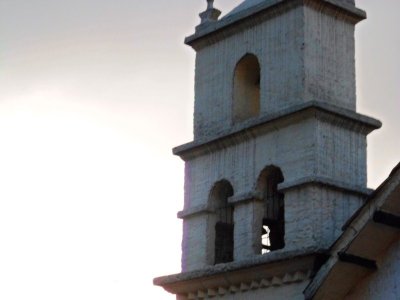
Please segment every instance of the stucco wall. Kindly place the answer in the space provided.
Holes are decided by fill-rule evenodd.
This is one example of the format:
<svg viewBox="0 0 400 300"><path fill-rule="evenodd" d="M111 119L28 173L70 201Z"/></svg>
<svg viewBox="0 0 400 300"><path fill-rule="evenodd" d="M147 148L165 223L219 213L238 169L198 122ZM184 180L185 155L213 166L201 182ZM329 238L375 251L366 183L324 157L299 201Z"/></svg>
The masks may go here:
<svg viewBox="0 0 400 300"><path fill-rule="evenodd" d="M257 56L261 67L260 90L260 116L278 111L291 106L309 101L321 101L354 110L356 106L355 91L354 25L341 19L337 15L331 16L325 12L321 12L321 7L298 6L265 21L231 35L197 51L196 60L195 93L194 134L195 138L218 135L231 127L232 121L233 79L236 64L247 53L251 53Z"/></svg>
<svg viewBox="0 0 400 300"><path fill-rule="evenodd" d="M333 180L346 182L352 185L366 186L366 135L354 131L314 119L309 119L301 122L273 130L261 136L241 142L210 154L199 156L186 162L185 167L185 209L206 203L211 188L219 180L226 179L233 185L234 195L244 194L254 191L258 177L263 169L269 165L275 165L282 169L285 183L290 183L311 176L320 176L329 178Z"/></svg>
<svg viewBox="0 0 400 300"><path fill-rule="evenodd" d="M228 146L222 150L196 157L186 162L185 197L184 210L189 211L200 207L207 208L210 192L215 183L223 179L228 180L233 187L235 197L252 194L256 191L256 183L261 172L266 166L273 165L281 168L286 187L299 181L316 176L322 176L335 181L357 186L365 186L365 171L366 167L365 156L365 136L347 129L329 124L314 118L310 118L291 125L287 125L270 131L261 136L240 142L236 145ZM337 190L317 184L285 189L286 251L312 246L328 247L341 233L341 227L351 215L363 202L363 198L351 193ZM209 211L184 218L182 270L188 271L202 268L213 263L210 259L213 245L213 236L209 227ZM260 254L256 251L259 241L260 222L262 209L260 202L250 201L234 205L234 260L248 259L251 255Z"/></svg>
<svg viewBox="0 0 400 300"><path fill-rule="evenodd" d="M261 114L276 111L299 101L302 96L302 89L303 67L301 51L301 47L304 40L302 32L303 25L303 9L299 7L282 15L226 38L198 51L196 58L194 130L195 138L203 136L213 136L230 127L232 122L232 105L233 77L236 64L247 53L251 53L257 56L261 66L260 92L261 104Z"/></svg>
<svg viewBox="0 0 400 300"><path fill-rule="evenodd" d="M304 34L305 38L304 45L305 91L304 97L306 101L311 100L326 102L350 109L355 110L356 106L355 55L354 25L350 23L338 20L337 16L322 13L312 8L305 6L304 12L306 20Z"/></svg>
<svg viewBox="0 0 400 300"><path fill-rule="evenodd" d="M372 274L355 287L346 298L349 300L375 300L379 299L390 300L396 300L400 299L400 241L397 241L391 246L378 263L379 267L378 271Z"/></svg>
<svg viewBox="0 0 400 300"><path fill-rule="evenodd" d="M257 179L263 169L267 166L273 164L281 168L286 182L300 179L306 175L312 175L315 169L315 131L316 121L308 120L300 124L296 124L272 131L265 135L242 142L236 145L230 146L220 151L198 157L186 162L185 197L185 208L201 205L207 201L209 193L213 185L218 181L222 179L226 179L232 184L234 191L234 195L244 194L253 191L255 187Z"/></svg>
<svg viewBox="0 0 400 300"><path fill-rule="evenodd" d="M365 135L351 129L343 127L333 126L326 122L318 122L316 130L317 134L317 140L316 144L318 148L316 152L317 156L316 168L315 173L323 177L328 177L335 180L345 181L353 185L363 186L367 186L367 169L366 165L367 157L367 140Z"/></svg>

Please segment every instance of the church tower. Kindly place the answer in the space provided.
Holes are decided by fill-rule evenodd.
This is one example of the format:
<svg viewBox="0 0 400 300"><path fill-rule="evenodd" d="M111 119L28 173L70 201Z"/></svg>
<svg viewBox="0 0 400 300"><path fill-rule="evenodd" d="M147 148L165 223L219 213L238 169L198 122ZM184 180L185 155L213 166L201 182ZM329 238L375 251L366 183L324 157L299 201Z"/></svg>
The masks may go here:
<svg viewBox="0 0 400 300"><path fill-rule="evenodd" d="M200 14L201 22L194 34L186 38L185 43L196 50L194 129L194 141L174 149L174 154L185 160L185 195L184 208L177 216L183 220L182 270L180 274L157 278L154 282L181 299L304 299L303 292L312 277L324 261L326 251L342 232L343 225L364 202L370 191L367 187L366 164L367 135L381 126L380 121L356 113L355 54L354 30L357 23L366 18L365 12L355 7L354 0L246 0L232 11L221 18L212 0L208 0L207 10Z"/></svg>

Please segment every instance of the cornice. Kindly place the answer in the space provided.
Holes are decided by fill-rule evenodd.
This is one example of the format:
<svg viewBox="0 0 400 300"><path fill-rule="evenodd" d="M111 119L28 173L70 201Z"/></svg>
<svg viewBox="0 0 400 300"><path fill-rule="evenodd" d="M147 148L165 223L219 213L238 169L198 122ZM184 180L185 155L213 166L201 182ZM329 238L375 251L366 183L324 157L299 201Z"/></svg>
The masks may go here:
<svg viewBox="0 0 400 300"><path fill-rule="evenodd" d="M263 289L271 287L276 287L293 283L301 282L307 280L311 277L311 270L302 270L292 273L288 273L266 279L257 280L249 281L244 280L240 283L229 285L222 285L217 287L204 289L200 289L186 294L186 299L206 299L213 298L217 296L223 296L227 294L231 294L244 293L250 291L259 289Z"/></svg>
<svg viewBox="0 0 400 300"><path fill-rule="evenodd" d="M232 126L232 128L213 137L201 138L192 142L179 146L173 149L173 154L177 155L186 161L202 155L209 154L216 151L224 149L230 146L235 145L261 135L269 131L275 130L277 128L283 128L290 125L307 119L314 118L367 135L374 130L380 128L382 124L377 120L357 113L353 111L317 101L309 101L309 102L273 113Z"/></svg>
<svg viewBox="0 0 400 300"><path fill-rule="evenodd" d="M278 186L279 191L284 192L294 189L297 189L309 185L317 185L326 187L332 189L342 191L348 193L354 194L365 198L369 197L373 192L374 190L366 188L359 186L351 185L345 182L340 181L331 179L326 177L316 176L308 176L310 177L305 177L293 182L285 182L279 185Z"/></svg>
<svg viewBox="0 0 400 300"><path fill-rule="evenodd" d="M291 9L301 5L307 5L324 13L330 14L354 24L366 18L366 13L352 5L343 2L339 0L273 0L266 1L234 14L225 16L218 21L208 23L203 26L199 26L194 34L185 39L185 44L192 46L195 50L199 50L204 47L232 35L245 29L282 14Z"/></svg>
<svg viewBox="0 0 400 300"><path fill-rule="evenodd" d="M251 259L212 266L201 270L171 275L154 279L154 284L162 287L169 292L179 295L183 299L205 299L217 296L222 296L226 294L244 293L248 291L258 289L284 285L302 281L310 279L320 266L326 259L325 250L313 248L306 248L302 250L292 251L277 251L262 255L255 256Z"/></svg>

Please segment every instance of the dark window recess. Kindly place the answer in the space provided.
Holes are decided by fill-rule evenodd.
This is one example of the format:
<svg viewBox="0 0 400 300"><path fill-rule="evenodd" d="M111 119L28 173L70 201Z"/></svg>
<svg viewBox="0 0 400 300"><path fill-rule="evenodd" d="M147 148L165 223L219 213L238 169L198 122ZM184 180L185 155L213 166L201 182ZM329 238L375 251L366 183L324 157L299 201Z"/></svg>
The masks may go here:
<svg viewBox="0 0 400 300"><path fill-rule="evenodd" d="M215 226L215 232L216 236L215 241L215 264L229 262L233 261L233 235L234 225L222 222L217 222Z"/></svg>
<svg viewBox="0 0 400 300"><path fill-rule="evenodd" d="M234 241L233 234L234 236L233 206L228 202L228 198L233 195L233 189L230 183L225 180L216 183L211 192L211 203L213 204L215 216L215 222L213 226L215 230L214 253L214 264L225 263L233 261Z"/></svg>
<svg viewBox="0 0 400 300"><path fill-rule="evenodd" d="M272 251L284 248L284 224L283 220L274 220L263 218L263 232L262 234L264 238L267 242L262 244L263 249L268 251ZM269 230L268 232L265 228L266 226Z"/></svg>
<svg viewBox="0 0 400 300"><path fill-rule="evenodd" d="M284 248L285 244L284 241L285 230L284 213L284 195L278 191L278 184L283 182L283 177L279 168L274 167L270 167L265 170L261 176L262 184L262 191L264 206L264 214L263 218L261 239L262 243L262 253L266 253L272 251Z"/></svg>

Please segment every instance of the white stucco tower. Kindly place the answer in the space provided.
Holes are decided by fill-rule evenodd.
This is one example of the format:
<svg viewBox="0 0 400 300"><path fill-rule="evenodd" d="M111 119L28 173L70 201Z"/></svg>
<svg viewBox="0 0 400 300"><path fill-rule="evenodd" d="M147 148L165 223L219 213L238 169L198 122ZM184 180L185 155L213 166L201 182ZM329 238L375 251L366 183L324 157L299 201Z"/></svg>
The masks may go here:
<svg viewBox="0 0 400 300"><path fill-rule="evenodd" d="M370 192L366 186L366 135L382 125L376 120L356 113L354 26L366 17L365 12L355 7L354 0L247 0L219 20L220 13L209 0L207 10L201 14L201 23L193 34L184 41L196 51L194 126L194 141L174 149L174 153L185 161L185 204L178 217L183 219L182 273L155 279L156 284L177 295L179 299L304 299L303 290L323 261L325 252L340 234L347 220L363 203Z"/></svg>

